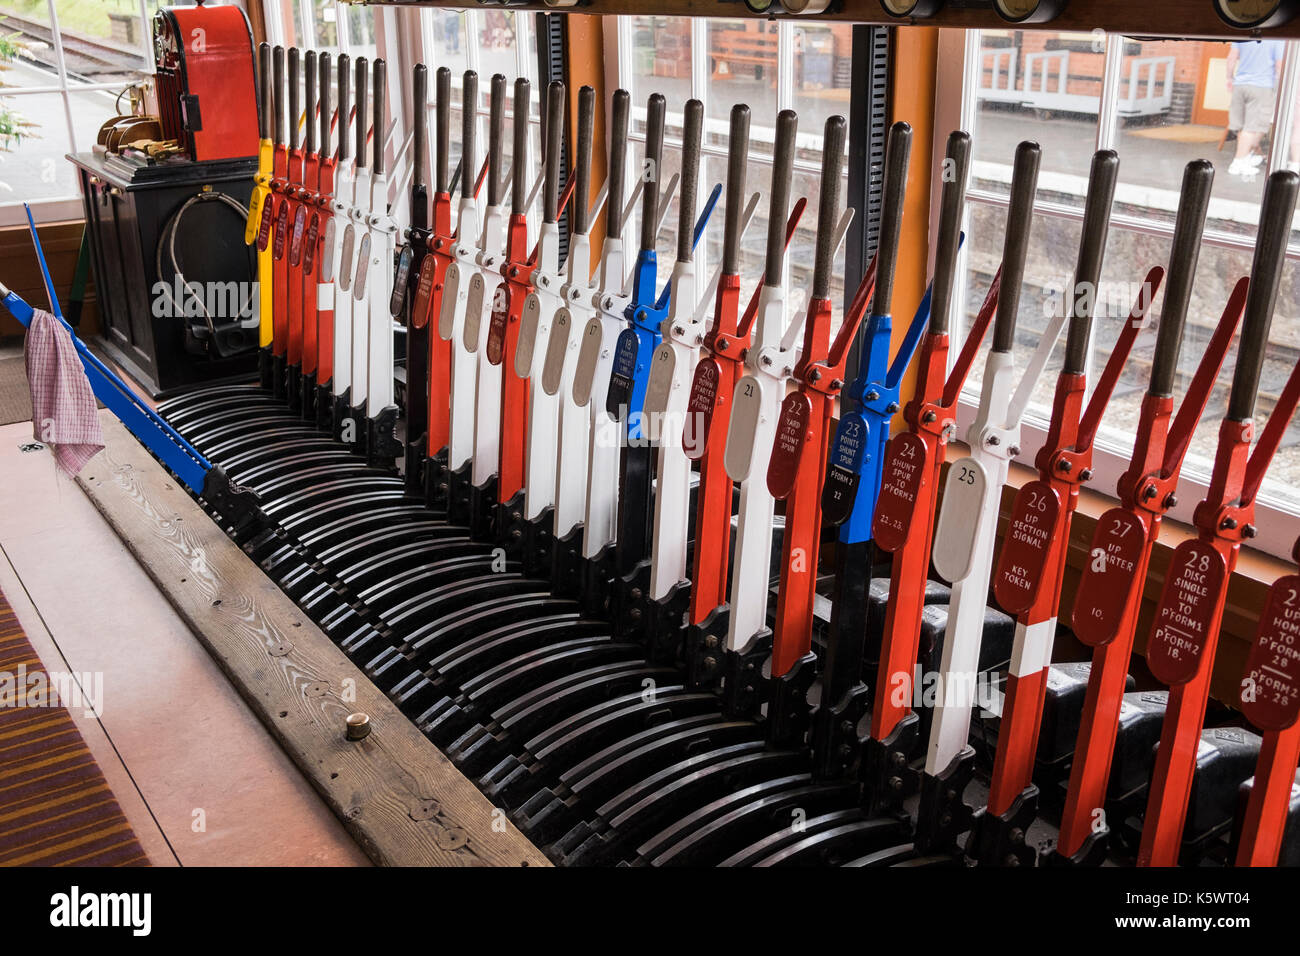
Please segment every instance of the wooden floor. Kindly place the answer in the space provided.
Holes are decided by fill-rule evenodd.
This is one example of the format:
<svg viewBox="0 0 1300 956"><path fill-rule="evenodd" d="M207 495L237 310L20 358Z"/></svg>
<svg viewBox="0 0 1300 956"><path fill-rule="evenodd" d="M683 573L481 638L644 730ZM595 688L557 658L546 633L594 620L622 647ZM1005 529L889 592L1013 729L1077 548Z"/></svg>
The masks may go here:
<svg viewBox="0 0 1300 956"><path fill-rule="evenodd" d="M367 857L244 702L186 625L74 482L57 474L49 451L21 452L32 436L29 422L0 427L0 584L46 668L103 676L103 708L98 716L76 708L73 716L153 864L213 866L368 865Z"/></svg>

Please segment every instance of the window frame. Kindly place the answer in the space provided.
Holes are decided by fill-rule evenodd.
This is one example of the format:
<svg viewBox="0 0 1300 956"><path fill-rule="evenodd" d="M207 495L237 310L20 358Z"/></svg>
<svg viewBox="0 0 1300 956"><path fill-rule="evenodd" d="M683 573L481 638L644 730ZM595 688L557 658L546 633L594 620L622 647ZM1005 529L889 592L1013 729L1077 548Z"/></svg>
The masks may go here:
<svg viewBox="0 0 1300 956"><path fill-rule="evenodd" d="M69 153L80 152L77 132L72 116L72 93L122 91L122 82L78 84L70 87L62 33L54 0L46 0L58 81L54 84L36 87L3 87L3 97L19 97L42 94L59 94L63 105L63 118L67 129ZM26 224L25 202L29 204L35 221L38 225L84 218L84 209L78 178L75 195L39 199L7 198L0 200L0 229ZM152 19L144 0L137 0L143 38L150 36ZM150 75L156 70L152 42L143 43L146 58L145 75Z"/></svg>
<svg viewBox="0 0 1300 956"><path fill-rule="evenodd" d="M973 129L978 106L977 83L972 79L980 66L981 30L941 29L936 98L935 150L941 156L949 129ZM1300 44L1288 42L1275 112L1274 133L1267 165L1261 176L1284 167L1296 110L1288 109L1300 91ZM1256 504L1258 534L1250 548L1289 560L1295 540L1295 520L1300 511L1262 493ZM1107 33L1103 77L1095 149L1113 148L1118 138L1117 103L1125 36ZM1093 476L1087 488L1114 500L1119 479L1130 463L1131 449L1118 448L1099 436L1095 446ZM1178 504L1167 513L1170 518L1191 526L1195 509L1208 489L1208 477L1193 467L1183 468L1176 493ZM1046 441L1048 422L1030 410L1021 424L1020 454L1013 460L1032 469L1035 455ZM1115 213L1110 221L1113 228L1172 240L1174 224ZM957 283L947 324L956 344L964 340L969 303L967 282ZM1254 236L1233 235L1207 227L1201 246L1250 253L1255 248ZM1033 215L1082 224L1083 208L1037 199ZM963 437L974 419L980 394L968 384L960 396L957 411L958 435ZM968 185L966 217L975 203L1007 210L1010 198L972 186ZM1099 371L1095 338L1089 344L1088 385L1096 384L1094 371ZM938 210L942 183L941 170L936 170L931 181L932 210ZM967 275L969 249L959 251L958 275ZM1300 246L1292 244L1287 247L1287 262L1300 262ZM949 353L950 366L958 352L956 348Z"/></svg>

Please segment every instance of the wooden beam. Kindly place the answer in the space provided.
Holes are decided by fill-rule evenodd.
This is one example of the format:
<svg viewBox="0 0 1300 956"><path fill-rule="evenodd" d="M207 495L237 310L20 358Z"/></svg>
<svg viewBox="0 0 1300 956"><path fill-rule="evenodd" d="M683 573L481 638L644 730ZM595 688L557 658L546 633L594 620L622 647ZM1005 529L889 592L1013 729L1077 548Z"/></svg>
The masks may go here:
<svg viewBox="0 0 1300 956"><path fill-rule="evenodd" d="M86 468L77 481L258 716L364 850L377 864L421 866L549 866L548 860L452 764L235 545L111 414L102 412L107 449ZM344 719L353 712L368 713L373 732L359 743L344 737ZM147 679L147 661L141 661L141 679Z"/></svg>

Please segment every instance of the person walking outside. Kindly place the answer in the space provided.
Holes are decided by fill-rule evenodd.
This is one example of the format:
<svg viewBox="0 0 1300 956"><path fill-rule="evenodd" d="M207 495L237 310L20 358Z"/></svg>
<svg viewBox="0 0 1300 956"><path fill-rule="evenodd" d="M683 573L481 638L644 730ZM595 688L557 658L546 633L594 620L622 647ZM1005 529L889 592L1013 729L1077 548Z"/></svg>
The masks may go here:
<svg viewBox="0 0 1300 956"><path fill-rule="evenodd" d="M1235 158L1229 168L1229 174L1246 177L1254 175L1265 160L1258 147L1271 128L1285 49L1284 42L1279 40L1252 40L1233 43L1227 61L1227 84L1230 97L1229 130L1238 136Z"/></svg>

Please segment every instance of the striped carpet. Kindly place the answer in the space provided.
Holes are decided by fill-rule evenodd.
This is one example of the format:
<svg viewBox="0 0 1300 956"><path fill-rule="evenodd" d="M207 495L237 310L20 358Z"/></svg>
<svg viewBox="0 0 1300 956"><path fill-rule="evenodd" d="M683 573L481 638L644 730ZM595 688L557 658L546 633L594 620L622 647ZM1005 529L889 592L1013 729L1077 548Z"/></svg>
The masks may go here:
<svg viewBox="0 0 1300 956"><path fill-rule="evenodd" d="M62 706L17 706L15 699L26 702L29 682L16 679L44 669L5 598L0 592L0 866L148 866L148 860L67 709Z"/></svg>

